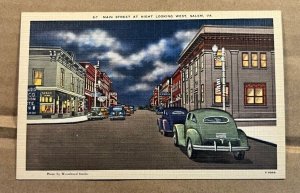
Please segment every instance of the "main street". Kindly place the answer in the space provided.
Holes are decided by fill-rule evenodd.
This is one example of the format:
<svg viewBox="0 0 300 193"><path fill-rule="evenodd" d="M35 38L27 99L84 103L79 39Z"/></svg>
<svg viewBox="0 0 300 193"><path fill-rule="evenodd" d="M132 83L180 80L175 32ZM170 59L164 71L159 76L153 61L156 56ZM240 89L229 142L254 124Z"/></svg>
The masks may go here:
<svg viewBox="0 0 300 193"><path fill-rule="evenodd" d="M253 140L249 139L251 150L247 152L244 160L240 161L235 160L231 153L221 152L201 152L196 159L192 160L188 159L184 150L174 146L172 137L165 137L159 133L156 124L157 115L153 112L145 110L138 110L131 116L127 116L125 121L110 121L109 119L68 124L27 125L27 143L26 164L27 170L107 170L144 169L275 169L277 165L277 148L273 146Z"/></svg>

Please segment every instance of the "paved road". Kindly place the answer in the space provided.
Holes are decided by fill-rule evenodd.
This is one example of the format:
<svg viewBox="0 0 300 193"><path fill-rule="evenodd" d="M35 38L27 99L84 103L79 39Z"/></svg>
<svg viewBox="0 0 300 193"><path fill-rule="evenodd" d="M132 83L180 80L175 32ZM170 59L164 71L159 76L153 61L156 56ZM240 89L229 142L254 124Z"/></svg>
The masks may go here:
<svg viewBox="0 0 300 193"><path fill-rule="evenodd" d="M27 170L98 170L115 169L119 170L128 169L275 169L277 164L276 147L262 143L250 139L251 150L246 153L245 160L239 161L235 160L231 153L215 152L206 152L202 153L194 160L189 160L183 150L173 145L172 137L164 137L158 131L156 124L157 115L153 112L140 110L131 116L127 117L125 121L113 121L107 120L89 121L80 123L72 124L32 125L28 125L27 134Z"/></svg>

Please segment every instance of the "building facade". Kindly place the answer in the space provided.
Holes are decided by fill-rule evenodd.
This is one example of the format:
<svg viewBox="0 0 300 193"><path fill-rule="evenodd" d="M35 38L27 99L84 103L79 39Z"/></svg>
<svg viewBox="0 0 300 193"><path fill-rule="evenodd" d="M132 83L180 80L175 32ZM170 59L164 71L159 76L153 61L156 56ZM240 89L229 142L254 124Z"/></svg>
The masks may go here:
<svg viewBox="0 0 300 193"><path fill-rule="evenodd" d="M181 92L181 68L179 67L174 73L171 78L171 100L170 105L174 107L180 107L181 105L181 97L182 99Z"/></svg>
<svg viewBox="0 0 300 193"><path fill-rule="evenodd" d="M110 104L109 102L110 106L116 106L118 103L118 97L117 92L110 92L109 97L110 95Z"/></svg>
<svg viewBox="0 0 300 193"><path fill-rule="evenodd" d="M166 77L162 82L160 86L159 93L159 104L164 107L169 107L171 102L171 77Z"/></svg>
<svg viewBox="0 0 300 193"><path fill-rule="evenodd" d="M88 62L80 62L80 65L86 69L85 80L85 93L84 91L85 97L85 111L86 111L90 112L92 107L94 106L95 92L95 81L96 83L96 93L99 93L100 90L98 85L100 80L100 71L92 64ZM96 106L99 107L100 105L100 104L99 100L96 100ZM95 80L96 78L96 82Z"/></svg>
<svg viewBox="0 0 300 193"><path fill-rule="evenodd" d="M27 104L28 112L28 118L48 118L67 117L84 115L84 99L85 69L74 60L74 56L72 53L56 47L30 47L29 52L29 62L28 85L28 106Z"/></svg>
<svg viewBox="0 0 300 193"><path fill-rule="evenodd" d="M102 96L104 96L105 100L101 101L100 105L102 106L100 107L109 107L110 105L110 94L112 87L112 82L108 75L104 72L101 72L100 75L100 91Z"/></svg>
<svg viewBox="0 0 300 193"><path fill-rule="evenodd" d="M181 105L189 110L201 108L218 108L222 109L222 89L220 89L222 74L222 63L213 56L212 47L215 44L220 48L225 47L225 66L226 84L225 97L226 111L232 114L239 125L272 125L276 124L276 106L275 83L275 67L274 44L274 37L273 28L267 27L248 27L226 26L202 26L194 38L182 52L178 61L179 66L182 70L182 86L181 90L182 96L182 100ZM216 55L221 57L221 50L219 50Z"/></svg>

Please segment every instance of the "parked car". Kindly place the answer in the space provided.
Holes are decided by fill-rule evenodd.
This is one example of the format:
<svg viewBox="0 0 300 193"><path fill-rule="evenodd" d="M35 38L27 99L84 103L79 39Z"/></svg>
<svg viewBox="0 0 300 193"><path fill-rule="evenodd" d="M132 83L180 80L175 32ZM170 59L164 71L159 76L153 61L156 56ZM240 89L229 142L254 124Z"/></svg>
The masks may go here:
<svg viewBox="0 0 300 193"><path fill-rule="evenodd" d="M131 114L134 114L135 108L134 110L134 106L129 106L129 107Z"/></svg>
<svg viewBox="0 0 300 193"><path fill-rule="evenodd" d="M108 118L109 116L109 112L107 108L105 107L101 107L101 113L103 114L104 118Z"/></svg>
<svg viewBox="0 0 300 193"><path fill-rule="evenodd" d="M195 157L198 151L215 151L232 152L235 159L238 160L243 160L245 156L245 151L248 151L250 148L246 134L240 129L238 129L236 124L234 120L230 114L224 111L216 109L200 109L189 112L187 116L184 124L175 124L173 128L174 135L173 136L175 146L182 146L186 148L187 157L191 159Z"/></svg>
<svg viewBox="0 0 300 193"><path fill-rule="evenodd" d="M131 116L131 111L129 107L130 106L124 106L124 108L126 116Z"/></svg>
<svg viewBox="0 0 300 193"><path fill-rule="evenodd" d="M88 120L92 120L99 119L101 120L105 118L104 117L101 111L101 108L99 107L92 107L90 112L88 112L87 116Z"/></svg>
<svg viewBox="0 0 300 193"><path fill-rule="evenodd" d="M157 124L159 132L160 132L165 136L170 133L173 133L173 128L174 124L184 124L186 119L186 116L188 112L187 109L180 107L168 107L170 108L165 108L162 113L162 115L161 117L157 119Z"/></svg>
<svg viewBox="0 0 300 193"><path fill-rule="evenodd" d="M115 107L110 107L109 114L110 121L111 120L125 120L125 112L124 107L120 106L113 106Z"/></svg>

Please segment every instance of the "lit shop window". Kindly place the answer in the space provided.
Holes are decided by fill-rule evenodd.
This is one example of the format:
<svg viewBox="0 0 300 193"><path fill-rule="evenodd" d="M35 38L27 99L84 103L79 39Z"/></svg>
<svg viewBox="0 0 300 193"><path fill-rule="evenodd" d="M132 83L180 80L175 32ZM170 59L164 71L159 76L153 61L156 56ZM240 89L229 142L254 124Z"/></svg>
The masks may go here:
<svg viewBox="0 0 300 193"><path fill-rule="evenodd" d="M256 53L251 53L251 65L253 68L257 68L258 66L258 54Z"/></svg>
<svg viewBox="0 0 300 193"><path fill-rule="evenodd" d="M54 112L54 105L52 104L44 104L40 105L40 113L45 114L53 114Z"/></svg>
<svg viewBox="0 0 300 193"><path fill-rule="evenodd" d="M33 69L33 85L39 86L43 85L44 70L42 69Z"/></svg>
<svg viewBox="0 0 300 193"><path fill-rule="evenodd" d="M247 53L243 53L242 56L242 66L245 67L249 67L249 54Z"/></svg>
<svg viewBox="0 0 300 193"><path fill-rule="evenodd" d="M222 68L222 63L220 59L215 59L215 66L214 64L215 68ZM218 50L217 53L217 57L215 58L221 58L222 56L222 50Z"/></svg>
<svg viewBox="0 0 300 193"><path fill-rule="evenodd" d="M217 87L217 83L214 83L214 104L220 105L223 102L222 97L222 85L218 86ZM225 99L226 104L229 104L229 83L226 83Z"/></svg>
<svg viewBox="0 0 300 193"><path fill-rule="evenodd" d="M260 56L260 67L262 68L266 68L267 66L267 58L266 53L261 53Z"/></svg>
<svg viewBox="0 0 300 193"><path fill-rule="evenodd" d="M257 106L266 105L266 83L246 83L244 84L245 100L245 105L253 106Z"/></svg>

